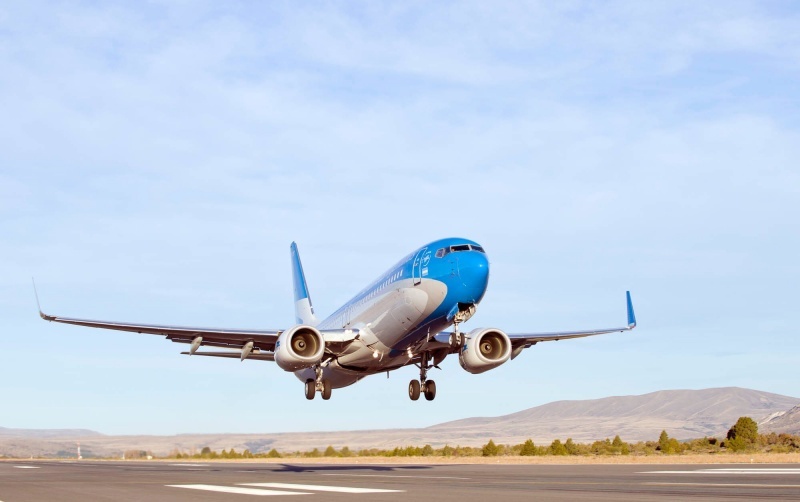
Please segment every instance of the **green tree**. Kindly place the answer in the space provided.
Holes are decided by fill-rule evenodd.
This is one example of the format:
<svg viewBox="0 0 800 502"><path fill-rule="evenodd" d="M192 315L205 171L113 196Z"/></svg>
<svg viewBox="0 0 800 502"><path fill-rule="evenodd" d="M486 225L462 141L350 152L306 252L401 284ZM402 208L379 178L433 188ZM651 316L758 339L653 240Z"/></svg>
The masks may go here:
<svg viewBox="0 0 800 502"><path fill-rule="evenodd" d="M488 443L482 447L482 456L497 456L499 453L499 447L494 443L491 438Z"/></svg>
<svg viewBox="0 0 800 502"><path fill-rule="evenodd" d="M433 448L429 445L427 444L423 447L421 452L422 456L433 456L434 452Z"/></svg>
<svg viewBox="0 0 800 502"><path fill-rule="evenodd" d="M567 439L564 445L569 455L578 455L579 453L578 446L573 442L572 438L567 438Z"/></svg>
<svg viewBox="0 0 800 502"><path fill-rule="evenodd" d="M211 456L212 451L211 451L210 447L207 446L202 448L201 453L200 452L201 457L207 458Z"/></svg>
<svg viewBox="0 0 800 502"><path fill-rule="evenodd" d="M630 446L627 442L622 441L619 435L616 435L614 439L611 443L611 450L614 454L621 455L630 455Z"/></svg>
<svg viewBox="0 0 800 502"><path fill-rule="evenodd" d="M568 452L566 448L559 439L555 439L550 446L550 454L559 456L568 455Z"/></svg>
<svg viewBox="0 0 800 502"><path fill-rule="evenodd" d="M337 457L338 455L337 451L333 448L335 447L329 445L326 449L324 453L325 458L326 457Z"/></svg>
<svg viewBox="0 0 800 502"><path fill-rule="evenodd" d="M534 443L532 439L528 439L523 444L519 454L522 456L535 456L537 452L536 453L536 448Z"/></svg>
<svg viewBox="0 0 800 502"><path fill-rule="evenodd" d="M740 417L727 434L727 440L740 439L745 445L753 445L758 439L758 427L756 422L750 417Z"/></svg>
<svg viewBox="0 0 800 502"><path fill-rule="evenodd" d="M268 458L281 458L281 454L274 448L272 449L271 449L267 455Z"/></svg>
<svg viewBox="0 0 800 502"><path fill-rule="evenodd" d="M445 446L442 451L442 455L446 457L452 456L454 452L454 449L448 445L445 445Z"/></svg>
<svg viewBox="0 0 800 502"><path fill-rule="evenodd" d="M340 451L339 455L342 457L350 457L354 456L354 453L350 450L348 446L344 446Z"/></svg>
<svg viewBox="0 0 800 502"><path fill-rule="evenodd" d="M669 447L669 437L665 430L662 431L659 437L657 449L664 453L668 453Z"/></svg>

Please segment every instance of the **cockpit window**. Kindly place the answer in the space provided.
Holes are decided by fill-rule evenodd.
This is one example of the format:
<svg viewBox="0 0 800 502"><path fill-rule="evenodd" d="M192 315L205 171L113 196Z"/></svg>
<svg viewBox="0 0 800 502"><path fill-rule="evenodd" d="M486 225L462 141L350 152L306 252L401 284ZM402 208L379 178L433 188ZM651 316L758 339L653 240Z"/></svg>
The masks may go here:
<svg viewBox="0 0 800 502"><path fill-rule="evenodd" d="M437 258L441 258L447 254L448 252L445 248L441 248L436 251L435 255Z"/></svg>
<svg viewBox="0 0 800 502"><path fill-rule="evenodd" d="M454 245L450 247L450 252L469 251L470 249L470 245L468 244L465 244L461 245Z"/></svg>
<svg viewBox="0 0 800 502"><path fill-rule="evenodd" d="M472 250L477 251L483 253L485 253L484 249L480 246L476 245L471 245Z"/></svg>

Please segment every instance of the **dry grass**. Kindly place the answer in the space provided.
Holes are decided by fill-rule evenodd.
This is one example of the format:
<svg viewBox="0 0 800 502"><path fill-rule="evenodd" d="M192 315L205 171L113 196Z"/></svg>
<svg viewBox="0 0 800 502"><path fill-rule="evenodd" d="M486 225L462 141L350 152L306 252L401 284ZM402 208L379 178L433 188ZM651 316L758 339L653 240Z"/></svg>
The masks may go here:
<svg viewBox="0 0 800 502"><path fill-rule="evenodd" d="M211 463L217 462L246 463L337 465L345 464L380 465L447 465L470 464L495 465L605 465L646 464L771 464L782 463L800 463L800 453L767 454L763 453L743 454L721 453L713 454L661 455L639 456L543 456L525 457L521 456L485 457L402 457L290 458L233 460L211 460L199 459L185 460L163 459L149 461L143 460L132 460L128 462ZM11 459L0 459L0 462L14 461Z"/></svg>

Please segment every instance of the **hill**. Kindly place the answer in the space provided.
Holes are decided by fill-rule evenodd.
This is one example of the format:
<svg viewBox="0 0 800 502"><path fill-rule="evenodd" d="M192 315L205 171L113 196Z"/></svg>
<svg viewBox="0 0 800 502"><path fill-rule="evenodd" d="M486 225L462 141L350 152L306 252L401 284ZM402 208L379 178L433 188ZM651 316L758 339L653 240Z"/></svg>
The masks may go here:
<svg viewBox="0 0 800 502"><path fill-rule="evenodd" d="M196 452L206 445L217 451L233 447L239 451L263 452L275 448L281 451L307 451L332 445L338 448L346 445L352 449L377 448L385 449L397 446L430 444L435 447L450 445L479 446L493 438L497 443L516 444L531 438L538 444L548 443L554 439L571 437L577 442L590 442L619 434L625 441L655 440L664 428L674 438L687 439L709 436L723 436L739 416L749 416L757 420L771 416L773 421L785 416L787 421L794 415L785 411L800 406L800 399L755 390L729 387L703 390L668 390L633 396L621 396L590 400L553 402L504 416L468 418L419 429L403 429L294 433L247 434L191 434L171 436L104 436L92 431L60 431L61 437L54 431L32 431L7 434L0 432L0 456L43 456L75 451L75 439L79 438L85 457L121 455L124 451L134 449L151 451L157 455L165 455L172 451Z"/></svg>
<svg viewBox="0 0 800 502"><path fill-rule="evenodd" d="M576 441L584 442L618 435L629 441L654 439L665 428L673 438L682 439L724 435L740 416L750 416L756 419L800 405L800 399L754 390L732 387L699 390L665 390L642 395L613 397L591 400L554 402L501 417L464 419L435 426L429 430L450 434L459 434L464 437L477 437L489 430L493 431L496 442L524 436L543 439L572 437Z"/></svg>
<svg viewBox="0 0 800 502"><path fill-rule="evenodd" d="M800 436L800 406L797 406L787 411L781 412L777 412L763 419L759 424L759 430L762 432L770 432L796 434Z"/></svg>
<svg viewBox="0 0 800 502"><path fill-rule="evenodd" d="M57 438L61 439L78 438L97 436L103 436L99 432L83 429L31 429L9 428L0 427L0 437L35 438Z"/></svg>

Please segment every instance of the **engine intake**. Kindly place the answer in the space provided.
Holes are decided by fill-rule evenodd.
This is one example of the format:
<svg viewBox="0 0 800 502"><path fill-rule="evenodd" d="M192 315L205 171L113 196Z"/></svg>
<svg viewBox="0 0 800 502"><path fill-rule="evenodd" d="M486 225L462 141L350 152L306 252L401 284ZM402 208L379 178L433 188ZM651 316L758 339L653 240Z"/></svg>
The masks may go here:
<svg viewBox="0 0 800 502"><path fill-rule="evenodd" d="M463 369L473 374L478 374L495 368L509 360L511 353L511 343L509 337L503 332L497 329L488 328L480 328L470 332L466 338L466 342L462 345L459 355L459 361Z"/></svg>
<svg viewBox="0 0 800 502"><path fill-rule="evenodd" d="M324 338L318 330L310 326L299 325L282 332L276 343L274 360L279 367L286 371L296 371L314 366L320 362L324 354L325 347Z"/></svg>

